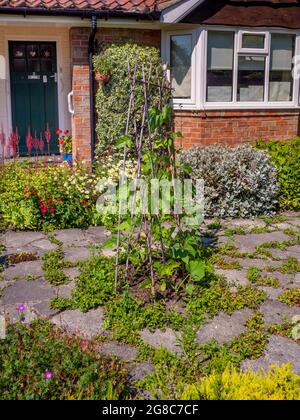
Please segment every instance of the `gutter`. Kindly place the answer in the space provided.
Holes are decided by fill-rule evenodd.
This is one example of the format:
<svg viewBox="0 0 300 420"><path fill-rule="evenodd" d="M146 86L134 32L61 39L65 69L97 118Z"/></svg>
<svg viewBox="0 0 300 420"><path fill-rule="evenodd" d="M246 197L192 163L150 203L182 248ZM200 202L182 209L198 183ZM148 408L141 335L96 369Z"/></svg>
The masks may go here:
<svg viewBox="0 0 300 420"><path fill-rule="evenodd" d="M152 11L138 12L128 12L120 10L93 10L85 9L85 10L66 8L62 9L56 8L50 8L50 9L38 7L9 7L2 6L0 9L0 14L18 15L29 16L62 16L77 17L83 19L88 18L92 19L93 17L107 19L110 17L118 18L116 17L129 18L134 18L137 20L155 20L159 19L160 14L157 10Z"/></svg>
<svg viewBox="0 0 300 420"><path fill-rule="evenodd" d="M94 81L93 58L95 46L95 37L97 29L97 18L94 14L91 18L91 31L89 36L88 45L88 52L89 74L89 78L90 100L90 130L91 130L90 134L91 156L91 163L93 163L95 154L95 96Z"/></svg>

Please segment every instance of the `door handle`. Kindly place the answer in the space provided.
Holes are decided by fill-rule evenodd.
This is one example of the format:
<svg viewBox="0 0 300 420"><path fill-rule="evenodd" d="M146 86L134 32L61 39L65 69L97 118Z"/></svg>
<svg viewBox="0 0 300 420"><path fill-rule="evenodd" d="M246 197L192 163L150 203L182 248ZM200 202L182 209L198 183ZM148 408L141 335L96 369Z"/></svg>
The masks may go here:
<svg viewBox="0 0 300 420"><path fill-rule="evenodd" d="M57 83L57 73L54 73L54 75L48 77L53 78L54 78L54 82Z"/></svg>
<svg viewBox="0 0 300 420"><path fill-rule="evenodd" d="M72 107L72 101L73 95L73 91L72 91L67 95L68 103L68 109L70 114L74 115L74 109Z"/></svg>

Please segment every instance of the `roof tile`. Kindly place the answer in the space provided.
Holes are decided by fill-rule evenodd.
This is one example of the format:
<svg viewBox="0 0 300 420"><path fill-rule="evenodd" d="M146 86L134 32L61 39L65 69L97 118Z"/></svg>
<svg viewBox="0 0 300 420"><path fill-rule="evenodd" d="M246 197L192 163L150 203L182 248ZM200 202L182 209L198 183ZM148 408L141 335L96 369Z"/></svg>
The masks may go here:
<svg viewBox="0 0 300 420"><path fill-rule="evenodd" d="M16 8L34 8L47 9L52 8L58 10L70 9L91 10L100 10L132 12L138 12L142 13L156 10L157 6L161 5L169 0L0 0L0 7L2 9L11 7Z"/></svg>

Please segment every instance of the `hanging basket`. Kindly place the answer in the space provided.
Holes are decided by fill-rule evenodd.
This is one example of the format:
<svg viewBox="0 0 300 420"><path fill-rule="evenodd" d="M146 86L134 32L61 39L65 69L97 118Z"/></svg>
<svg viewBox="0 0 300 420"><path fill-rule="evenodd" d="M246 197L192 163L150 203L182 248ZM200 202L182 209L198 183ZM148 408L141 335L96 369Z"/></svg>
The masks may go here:
<svg viewBox="0 0 300 420"><path fill-rule="evenodd" d="M111 75L106 73L97 72L96 71L95 76L96 81L97 81L101 84L107 84L109 82Z"/></svg>

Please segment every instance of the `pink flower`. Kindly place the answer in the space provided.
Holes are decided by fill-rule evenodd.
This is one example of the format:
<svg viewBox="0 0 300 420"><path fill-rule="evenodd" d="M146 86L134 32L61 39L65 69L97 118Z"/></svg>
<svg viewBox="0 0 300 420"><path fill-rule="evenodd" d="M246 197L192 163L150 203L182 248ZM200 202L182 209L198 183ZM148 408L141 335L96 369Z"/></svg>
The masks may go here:
<svg viewBox="0 0 300 420"><path fill-rule="evenodd" d="M44 379L47 380L49 380L53 378L54 374L54 373L48 370L47 369L44 375Z"/></svg>
<svg viewBox="0 0 300 420"><path fill-rule="evenodd" d="M50 213L53 214L55 213L55 210L52 206L50 209Z"/></svg>

